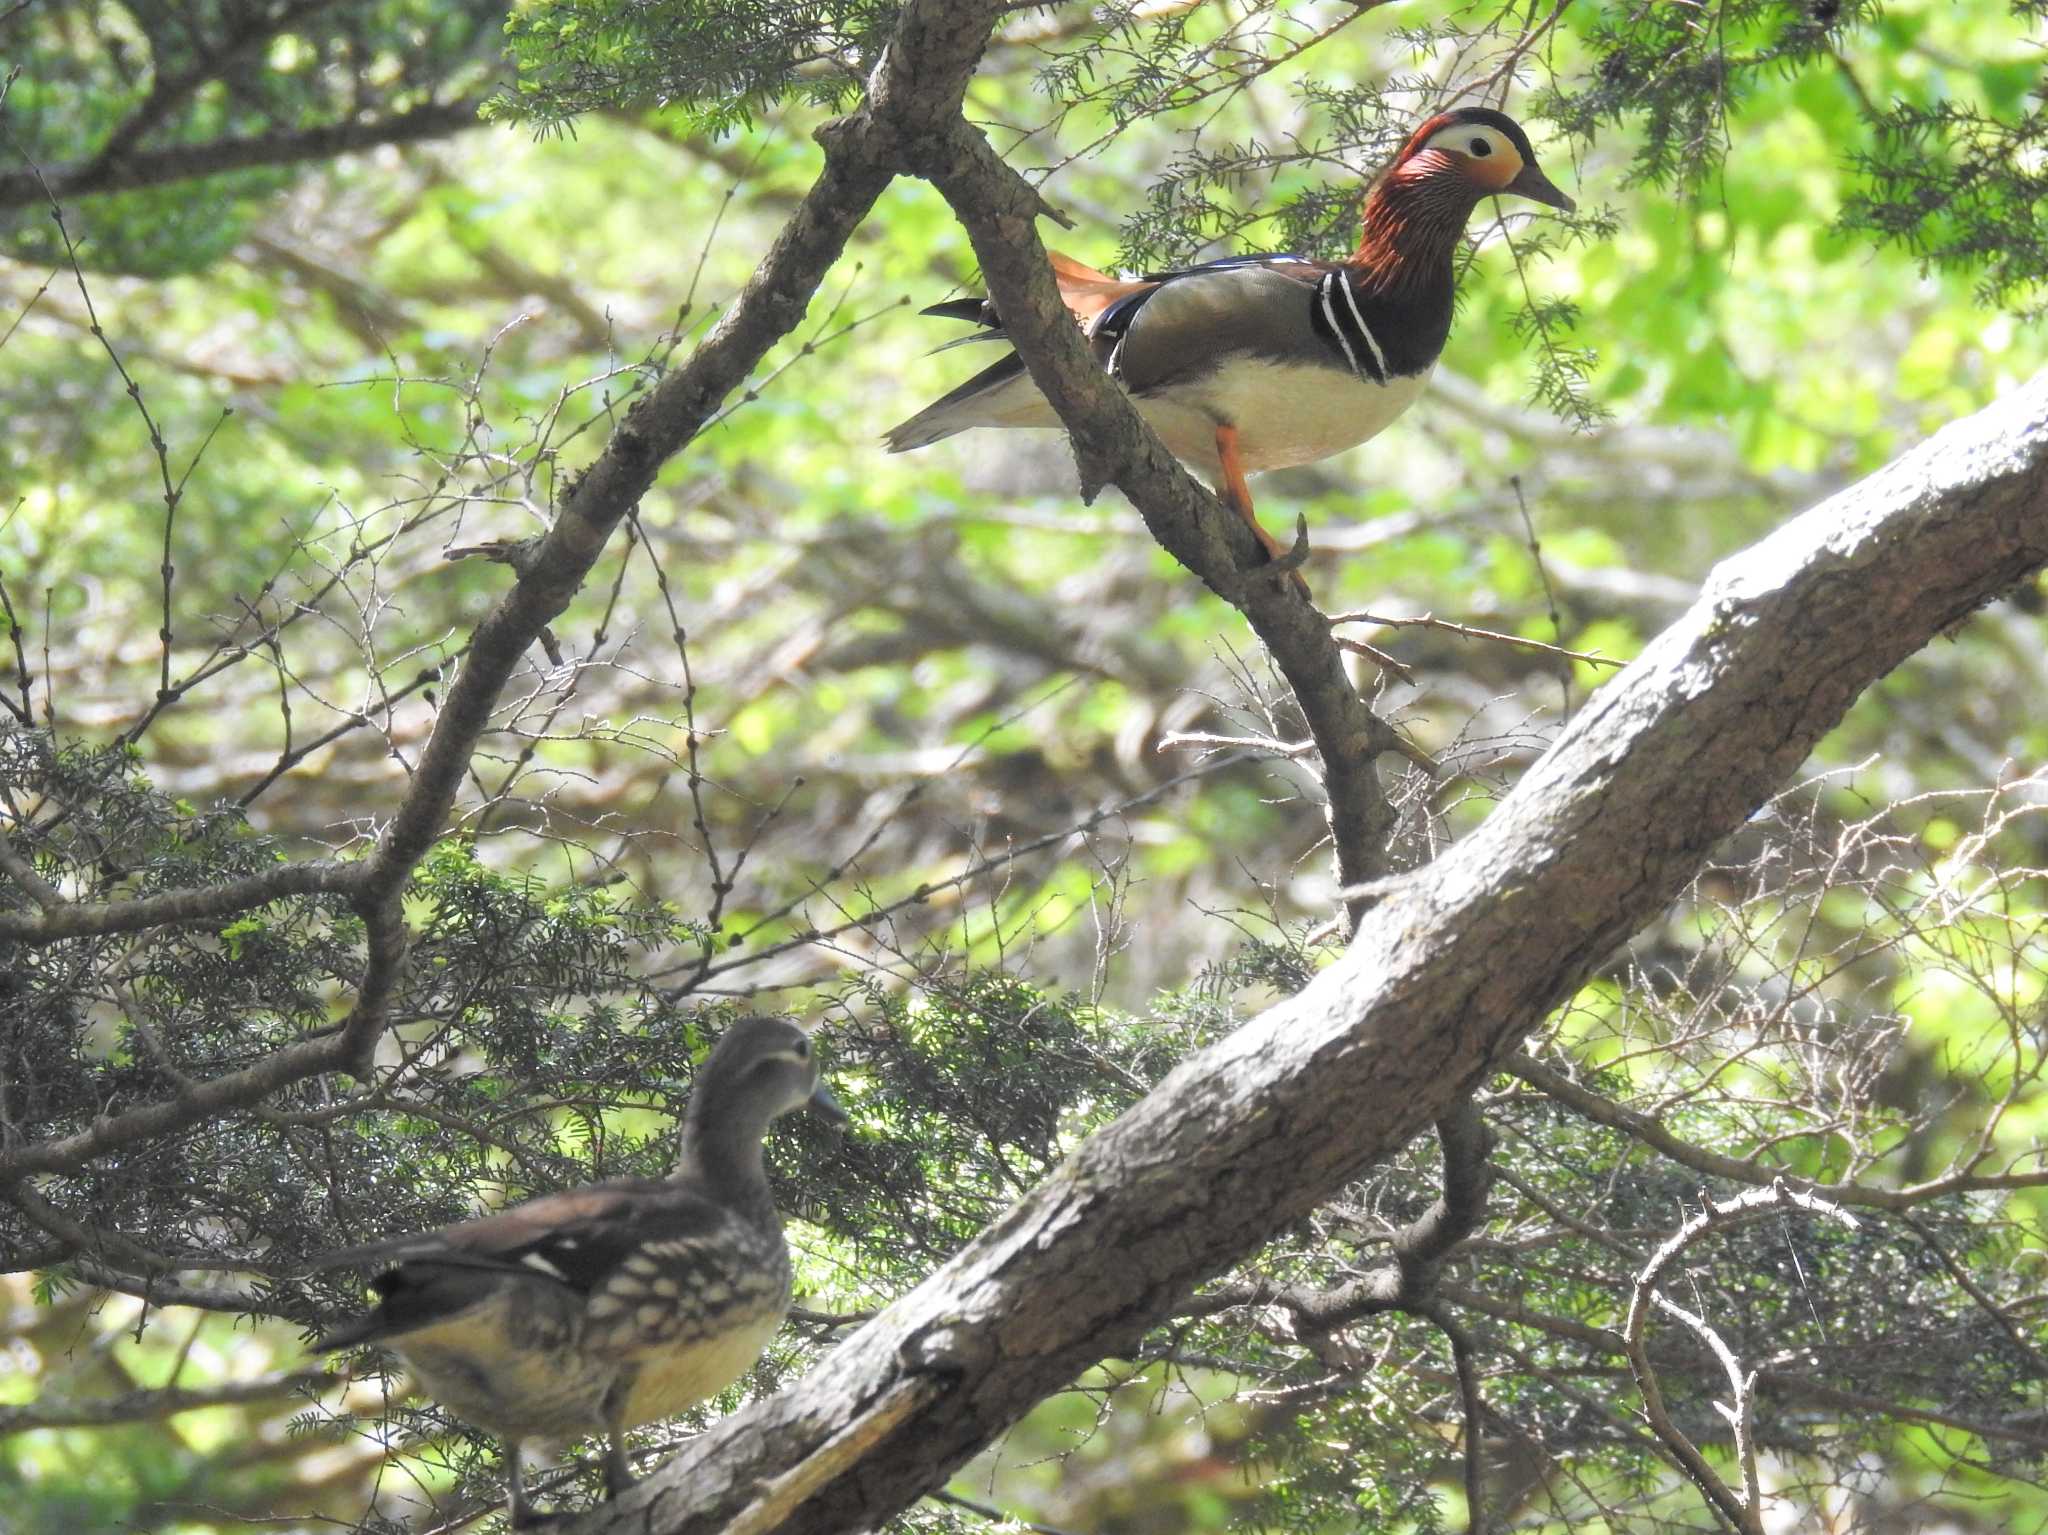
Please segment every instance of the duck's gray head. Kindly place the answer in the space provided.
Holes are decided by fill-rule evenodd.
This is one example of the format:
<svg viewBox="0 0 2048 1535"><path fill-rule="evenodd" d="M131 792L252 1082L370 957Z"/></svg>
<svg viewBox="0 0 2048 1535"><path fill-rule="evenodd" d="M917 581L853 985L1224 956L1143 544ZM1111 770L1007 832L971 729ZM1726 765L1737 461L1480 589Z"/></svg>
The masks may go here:
<svg viewBox="0 0 2048 1535"><path fill-rule="evenodd" d="M821 1080L819 1063L809 1035L797 1025L776 1017L753 1015L738 1020L723 1037L699 1073L690 1101L691 1118L708 1109L734 1121L765 1128L773 1119L802 1107L811 1107L837 1122L846 1116Z"/></svg>

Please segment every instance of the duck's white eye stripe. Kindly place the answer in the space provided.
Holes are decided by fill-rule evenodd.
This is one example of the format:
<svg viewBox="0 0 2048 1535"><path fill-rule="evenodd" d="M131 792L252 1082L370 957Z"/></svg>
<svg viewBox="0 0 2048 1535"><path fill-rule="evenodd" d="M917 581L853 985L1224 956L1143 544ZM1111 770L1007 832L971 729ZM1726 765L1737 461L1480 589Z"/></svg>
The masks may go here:
<svg viewBox="0 0 2048 1535"><path fill-rule="evenodd" d="M1354 375L1363 376L1358 360L1334 311L1332 289L1339 279L1338 274L1333 272L1325 276L1318 285L1318 293L1325 321L1343 352Z"/></svg>
<svg viewBox="0 0 2048 1535"><path fill-rule="evenodd" d="M1390 376L1383 351L1369 330L1357 306L1351 283L1343 279L1340 273L1331 273L1331 281L1343 294L1359 334L1372 354L1379 380L1384 383Z"/></svg>
<svg viewBox="0 0 2048 1535"><path fill-rule="evenodd" d="M1473 158L1489 158L1495 154L1515 155L1513 147L1504 137L1488 126L1474 124L1448 126L1432 137L1424 147L1428 150L1446 151Z"/></svg>

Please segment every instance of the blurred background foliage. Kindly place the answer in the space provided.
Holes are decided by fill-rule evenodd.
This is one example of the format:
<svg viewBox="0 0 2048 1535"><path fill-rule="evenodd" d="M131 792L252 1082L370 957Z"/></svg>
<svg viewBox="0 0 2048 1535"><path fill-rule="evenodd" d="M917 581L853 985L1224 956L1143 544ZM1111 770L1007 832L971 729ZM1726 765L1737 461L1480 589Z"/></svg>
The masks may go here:
<svg viewBox="0 0 2048 1535"><path fill-rule="evenodd" d="M220 1405L113 1426L0 1418L0 1529L442 1528L494 1517L490 1461L433 1409L358 1380L236 1402L230 1387L305 1368L294 1326L346 1301L290 1277L305 1254L591 1176L660 1167L691 1064L738 1005L823 1013L860 1131L841 1148L778 1132L806 1308L750 1391L919 1278L1177 1060L1322 962L1334 898L1312 768L1224 740L1301 734L1237 615L1166 558L1115 495L1084 508L1057 436L980 434L894 458L874 438L964 371L914 309L972 281L966 241L929 187L891 187L796 335L662 478L487 735L457 827L411 892L416 956L385 1084L326 1085L40 1197L111 1222L151 1253L234 1255L176 1295L82 1261L10 1212L0 1404L83 1404L167 1385L222 1393ZM5 782L78 808L43 853L84 889L167 888L363 843L401 794L445 676L506 574L463 548L532 534L630 399L715 323L819 165L810 130L852 99L893 6L543 0L515 11L456 1L29 4L0 11L10 81L0 182L0 571L38 731L11 731ZM1325 610L1445 618L1623 660L1684 607L1709 566L2044 365L2044 7L2000 1L1426 6L1213 2L1022 9L996 39L968 108L1078 227L1055 243L1097 266L1343 244L1365 180L1414 121L1450 98L1505 100L1583 209L1574 221L1481 211L1441 372L1417 408L1365 449L1266 481L1273 526L1305 513ZM1877 687L1692 895L1563 1010L1529 1054L1697 1145L1761 1167L1894 1189L2041 1167L2048 635L2037 586L1997 603ZM1772 1361L1771 1475L1790 1529L2048 1529L2039 1190L2026 1186L1868 1212L1863 1235L1781 1221L1713 1247L1693 1278L1747 1358ZM1065 1532L1462 1528L1458 1393L1441 1335L1400 1314L1313 1339L1251 1302L1189 1319L1050 1402L903 1527L981 1529L1007 1515ZM1708 1514L1646 1447L1619 1358L1582 1330L1617 1326L1629 1276L1710 1180L1517 1077L1487 1095L1504 1178L1453 1279L1485 1371L1494 1518L1528 1529L1707 1529ZM285 903L223 928L0 954L10 1133L50 1133L247 1058L329 1018L361 958L345 912ZM1355 675L1443 771L1403 770L1400 859L1417 863L1481 818L1608 671L1423 628L1349 626L1403 664ZM1360 1272L1437 1193L1427 1145L1235 1277L1326 1284ZM1681 1405L1696 1438L1715 1435L1707 1372ZM181 153L219 174L152 182Z"/></svg>

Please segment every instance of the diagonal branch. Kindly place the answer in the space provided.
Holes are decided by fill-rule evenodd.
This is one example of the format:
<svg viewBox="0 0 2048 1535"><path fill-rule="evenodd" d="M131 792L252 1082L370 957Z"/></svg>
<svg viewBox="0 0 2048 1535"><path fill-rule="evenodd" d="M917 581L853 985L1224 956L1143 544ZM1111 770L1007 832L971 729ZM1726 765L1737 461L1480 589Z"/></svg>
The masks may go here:
<svg viewBox="0 0 2048 1535"><path fill-rule="evenodd" d="M1262 556L1248 530L1176 462L1093 358L1058 297L1045 253L1032 224L1041 207L1037 195L978 132L961 121L913 163L950 202L969 234L995 306L1032 379L1056 406L1074 444L1086 496L1113 482L1129 496L1162 546L1219 594L1241 607L1301 706L1320 756L1340 888L1353 892L1385 875L1393 812L1374 765L1381 754L1404 750L1399 735L1359 697L1325 619L1291 582L1259 567ZM1354 925L1371 898L1363 893L1349 896L1349 914Z"/></svg>
<svg viewBox="0 0 2048 1535"><path fill-rule="evenodd" d="M365 118L290 132L234 137L123 154L119 157L41 167L41 183L31 171L0 172L0 210L38 205L50 197L73 197L174 184L247 169L284 166L331 159L339 155L389 144L407 144L445 137L480 126L477 114L483 98L470 97L444 103L431 103L389 116Z"/></svg>
<svg viewBox="0 0 2048 1535"><path fill-rule="evenodd" d="M474 630L470 650L445 697L402 806L381 837L361 889L364 901L389 900L441 833L472 756L513 670L548 625L567 608L621 520L638 505L664 462L684 447L769 349L800 322L814 290L891 176L859 135L841 134L830 140L820 176L737 300L690 359L634 405L600 454L564 497L550 530L514 561L519 577Z"/></svg>
<svg viewBox="0 0 2048 1535"><path fill-rule="evenodd" d="M71 1402L42 1402L0 1407L0 1437L30 1429L98 1427L124 1423L153 1422L189 1411L228 1405L241 1405L301 1393L316 1392L331 1386L340 1378L329 1370L309 1369L204 1388L148 1388L113 1397Z"/></svg>
<svg viewBox="0 0 2048 1535"><path fill-rule="evenodd" d="M564 495L550 531L512 560L519 579L475 629L470 651L444 701L404 803L378 843L363 889L364 901L390 899L440 832L499 695L517 662L573 597L621 520L637 507L664 462L690 442L769 349L800 323L820 282L893 175L904 146L931 136L935 125L953 120L994 21L1007 7L993 0L951 5L927 0L906 6L860 110L819 130L825 166L739 297L685 365L636 402L596 460Z"/></svg>
<svg viewBox="0 0 2048 1535"><path fill-rule="evenodd" d="M349 892L357 876L356 866L329 859L283 865L215 886L184 888L115 902L58 904L35 916L0 911L0 940L41 943L146 930L177 923L222 918L291 896Z"/></svg>
<svg viewBox="0 0 2048 1535"><path fill-rule="evenodd" d="M1665 909L1716 847L1780 786L1864 689L1970 611L2048 561L2048 375L2042 376L1809 512L1714 573L1698 601L1592 702L1484 824L1429 867L1386 883L1346 954L1305 988L1182 1065L909 1295L855 1333L800 1383L710 1428L644 1486L572 1529L708 1535L750 1503L753 1488L786 1475L911 1377L930 1377L940 1389L782 1520L786 1535L820 1535L883 1524L1046 1395L1173 1312L1197 1284L1253 1251L1444 1114L1625 939Z"/></svg>
<svg viewBox="0 0 2048 1535"><path fill-rule="evenodd" d="M1748 1159L1733 1157L1684 1140L1653 1117L1616 1102L1587 1087L1559 1069L1518 1050L1502 1063L1507 1071L1582 1117L1625 1133L1677 1163L1705 1175L1755 1186L1768 1186L1781 1176L1796 1185L1803 1181L1789 1172ZM1837 1204L1899 1212L1954 1194L2038 1188L2048 1184L2048 1169L2019 1172L1983 1174L1956 1173L1899 1188L1853 1183L1814 1184Z"/></svg>

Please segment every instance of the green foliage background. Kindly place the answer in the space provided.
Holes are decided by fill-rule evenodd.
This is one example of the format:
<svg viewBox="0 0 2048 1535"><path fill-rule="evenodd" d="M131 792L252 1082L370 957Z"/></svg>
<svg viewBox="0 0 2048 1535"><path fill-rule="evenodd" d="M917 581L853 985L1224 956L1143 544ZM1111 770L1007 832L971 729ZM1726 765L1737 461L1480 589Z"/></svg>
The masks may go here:
<svg viewBox="0 0 2048 1535"><path fill-rule="evenodd" d="M1297 730L1234 613L1156 550L1126 506L1081 507L1058 439L976 436L894 459L874 439L965 371L913 309L972 280L965 239L930 188L902 181L887 192L798 337L678 462L556 632L573 679L542 674L478 763L479 808L416 881L417 1027L463 1030L441 1105L503 1141L392 1111L348 1122L349 1208L313 1210L283 1132L179 1146L180 1169L240 1241L318 1247L335 1222L392 1231L585 1176L660 1167L691 1058L737 1004L824 1012L861 1130L847 1147L779 1140L811 1311L753 1383L767 1386L850 1314L899 1294L1187 1051L1314 970L1332 897L1317 808L1300 772L1172 737ZM177 884L359 841L401 791L443 675L505 573L446 550L529 534L627 401L714 322L818 167L810 130L851 98L894 9L883 5L633 6L554 0L517 10L502 39L519 69L483 127L439 142L65 203L91 310L44 207L1 214L0 565L36 702L74 751L11 738L11 783L71 776L106 817L70 851L80 878ZM1055 243L1097 266L1343 243L1364 178L1444 87L1500 73L1579 220L1479 219L1440 389L1365 449L1261 483L1269 525L1308 516L1323 608L1442 616L1624 660L1680 608L1716 560L2044 366L2041 8L1907 0L1880 6L1723 5L1708 47L1700 7L1195 6L1026 12L995 46L968 105L1078 227ZM1801 1173L1915 1182L1987 1136L2016 1158L2041 1145L2042 881L2048 855L2022 775L2048 761L2041 592L2019 591L1873 690L1811 766L1820 777L1557 1019L1549 1048L1702 1143ZM1078 1530L1442 1528L1462 1513L1436 1396L1302 1397L1301 1354L1230 1323L1102 1367L957 1481L954 1494ZM0 1480L25 1528L240 1529L273 1510L356 1519L390 1436L433 1496L492 1495L491 1467L432 1414L357 1394L344 1438L336 1406L216 1410L113 1430L43 1429L0 1440ZM1953 1334L1925 1396L1967 1416L2039 1404L2038 1357L1980 1331L1933 1264L1899 1270L1897 1243L1767 1229L1713 1259L1731 1317L1840 1376L1899 1346L1872 1318ZM422 0L269 25L260 63L166 119L179 142L338 118L483 90L500 74L496 11ZM1362 629L1415 670L1412 683L1359 671L1450 780L1403 786L1405 862L1473 824L1607 672L1419 631ZM234 1378L298 1362L289 1321L156 1323L59 1269L4 1293L19 1337L0 1403ZM1459 1282L1610 1323L1614 1297L1574 1268L1516 1262L1515 1224L1581 1200L1633 1240L1673 1225L1699 1179L1506 1085L1494 1106L1525 1184ZM152 954L145 984L201 1065L326 1017L356 962L346 918L309 905ZM9 19L25 67L4 107L15 161L77 162L186 60L149 7L99 6ZM1921 1430L1855 1425L1787 1477L1867 1451L1898 1485L2019 1530L2048 1521L2032 1460ZM2041 1200L2033 1191L1927 1211L1929 1229L2033 1302ZM1705 1527L1691 1498L1594 1433L1582 1453L1647 1529ZM1261 1273L1322 1281L1373 1261L1372 1223L1353 1212L1266 1254ZM1602 1382L1559 1373L1490 1382L1502 1407L1569 1434ZM114 1177L94 1191L139 1239L189 1240L196 1211ZM1434 1193L1421 1147L1358 1196L1375 1218L1410 1219ZM1737 986L1811 1005L1728 1066L1758 1016L1722 1000ZM164 469L186 486L171 527L170 698L160 698ZM104 997L100 1086L152 1072ZM1390 1361L1430 1355L1430 1329L1403 1317L1359 1345ZM1814 1064L1802 1028L1864 1072L1851 1086ZM920 1508L916 1527L987 1527L958 1502ZM314 1297L266 1277L275 1314L304 1323ZM167 443L161 465L94 316ZM1859 825L1856 870L1814 873Z"/></svg>

